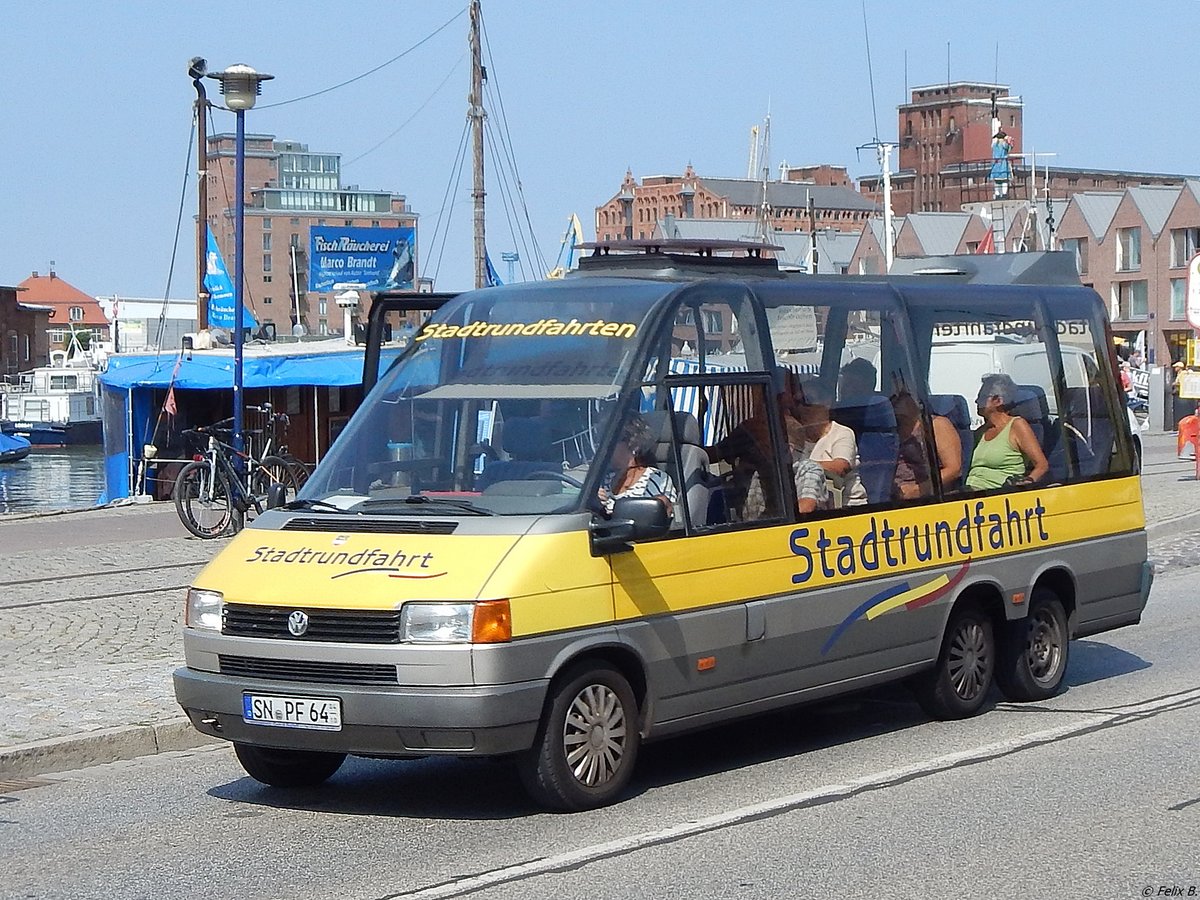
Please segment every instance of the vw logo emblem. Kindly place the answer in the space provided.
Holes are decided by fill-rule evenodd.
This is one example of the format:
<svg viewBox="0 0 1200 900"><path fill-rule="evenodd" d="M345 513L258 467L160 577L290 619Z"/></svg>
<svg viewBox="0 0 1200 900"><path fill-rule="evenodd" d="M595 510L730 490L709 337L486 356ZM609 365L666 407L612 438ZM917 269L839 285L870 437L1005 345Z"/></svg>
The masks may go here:
<svg viewBox="0 0 1200 900"><path fill-rule="evenodd" d="M309 622L309 618L306 613L300 610L296 610L291 613L288 618L287 623L289 633L296 637L302 637L307 631Z"/></svg>

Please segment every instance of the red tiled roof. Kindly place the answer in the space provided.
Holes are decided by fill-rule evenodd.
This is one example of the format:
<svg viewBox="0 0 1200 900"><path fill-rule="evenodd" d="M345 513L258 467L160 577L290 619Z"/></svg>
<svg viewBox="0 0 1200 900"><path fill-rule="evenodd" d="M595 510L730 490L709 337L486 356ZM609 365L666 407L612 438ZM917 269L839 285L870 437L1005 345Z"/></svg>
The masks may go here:
<svg viewBox="0 0 1200 900"><path fill-rule="evenodd" d="M83 318L73 323L78 326L109 326L108 321L96 300L56 275L39 275L35 274L21 282L18 288L23 290L18 296L21 303L53 307L55 311L51 316L50 326L65 326L70 322L68 308L77 306L83 308Z"/></svg>

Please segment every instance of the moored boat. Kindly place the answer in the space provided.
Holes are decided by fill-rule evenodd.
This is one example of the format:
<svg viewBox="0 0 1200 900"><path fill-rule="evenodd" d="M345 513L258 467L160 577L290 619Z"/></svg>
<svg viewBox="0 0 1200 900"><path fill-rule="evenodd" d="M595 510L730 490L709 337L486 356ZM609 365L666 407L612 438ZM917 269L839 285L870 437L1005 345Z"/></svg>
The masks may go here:
<svg viewBox="0 0 1200 900"><path fill-rule="evenodd" d="M66 359L64 355L53 354L52 365L33 369L16 375L16 382L1 394L0 433L26 439L34 446L57 446L100 443L102 439L101 413L99 408L97 375L100 370L89 354Z"/></svg>
<svg viewBox="0 0 1200 900"><path fill-rule="evenodd" d="M30 441L22 437L0 433L0 464L16 462L25 458L31 451L32 446Z"/></svg>

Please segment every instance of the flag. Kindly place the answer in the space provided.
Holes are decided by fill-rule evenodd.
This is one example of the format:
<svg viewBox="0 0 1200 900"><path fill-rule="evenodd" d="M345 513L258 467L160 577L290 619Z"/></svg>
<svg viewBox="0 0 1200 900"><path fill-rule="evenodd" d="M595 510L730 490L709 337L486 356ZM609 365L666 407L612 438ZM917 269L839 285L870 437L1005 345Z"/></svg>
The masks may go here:
<svg viewBox="0 0 1200 900"><path fill-rule="evenodd" d="M232 281L227 271L213 233L210 229L207 234L206 269L204 279L205 287L209 294L208 309L208 320L210 325L232 330L234 326L234 317L235 299ZM243 305L242 328L253 328L257 326L256 320L247 308Z"/></svg>
<svg viewBox="0 0 1200 900"><path fill-rule="evenodd" d="M487 285L489 287L503 285L503 282L499 277L490 259L490 255L485 253L485 261Z"/></svg>
<svg viewBox="0 0 1200 900"><path fill-rule="evenodd" d="M994 237L992 231L988 230L978 244L975 253L978 254L993 254L996 252L995 248Z"/></svg>
<svg viewBox="0 0 1200 900"><path fill-rule="evenodd" d="M172 417L177 414L177 408L173 385L171 386L168 391L163 407L164 412Z"/></svg>

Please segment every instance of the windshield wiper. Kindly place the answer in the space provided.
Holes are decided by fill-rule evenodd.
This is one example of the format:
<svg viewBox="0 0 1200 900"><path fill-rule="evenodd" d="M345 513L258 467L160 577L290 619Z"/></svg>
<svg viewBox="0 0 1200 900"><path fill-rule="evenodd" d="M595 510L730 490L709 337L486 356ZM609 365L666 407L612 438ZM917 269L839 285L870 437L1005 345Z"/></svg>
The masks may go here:
<svg viewBox="0 0 1200 900"><path fill-rule="evenodd" d="M454 509L473 515L491 516L496 514L490 510L476 506L466 501L447 498L413 495L402 498L390 498L368 499L362 503L361 507L370 507L377 508L381 506L394 505L418 506L433 505Z"/></svg>
<svg viewBox="0 0 1200 900"><path fill-rule="evenodd" d="M322 500L302 499L294 499L283 504L277 508L285 510L296 510L305 509L338 512L338 513L347 512L346 508Z"/></svg>

